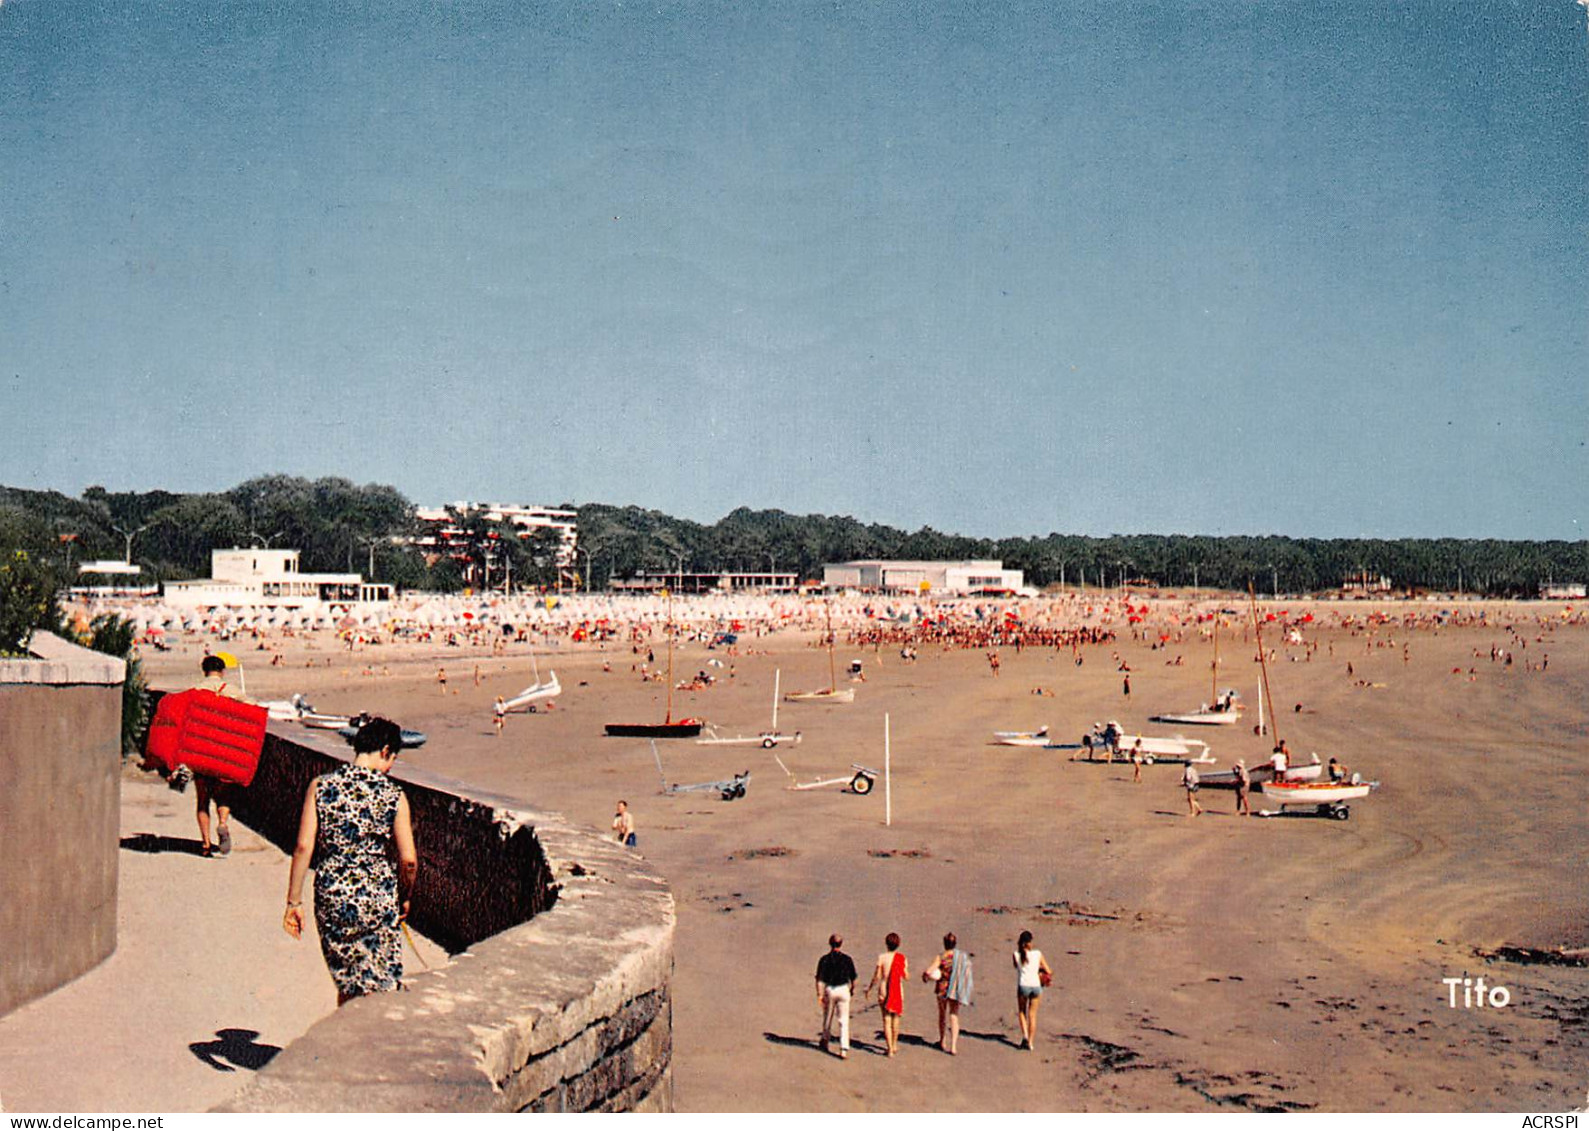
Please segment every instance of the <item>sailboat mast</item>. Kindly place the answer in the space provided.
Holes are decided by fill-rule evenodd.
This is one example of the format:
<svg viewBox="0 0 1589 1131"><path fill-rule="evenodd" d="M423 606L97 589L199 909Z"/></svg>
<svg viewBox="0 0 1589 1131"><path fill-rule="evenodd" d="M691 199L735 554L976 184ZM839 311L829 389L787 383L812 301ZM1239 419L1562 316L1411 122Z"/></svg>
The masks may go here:
<svg viewBox="0 0 1589 1131"><path fill-rule="evenodd" d="M674 682L673 677L673 625L671 613L671 591L668 595L667 610L667 629L668 645L666 718L665 723L671 723L671 708Z"/></svg>
<svg viewBox="0 0 1589 1131"><path fill-rule="evenodd" d="M777 720L779 696L779 692L781 677L781 669L775 669L775 686L772 704L772 718L771 729L772 733L777 733Z"/></svg>
<svg viewBox="0 0 1589 1131"><path fill-rule="evenodd" d="M1273 722L1274 746L1278 748L1280 741L1277 722L1278 712L1274 710L1274 702L1269 686L1266 660L1261 635L1261 630L1257 614L1255 594L1249 582L1249 597L1252 617L1260 664L1263 697L1269 700Z"/></svg>
<svg viewBox="0 0 1589 1131"><path fill-rule="evenodd" d="M1217 609L1214 615L1212 672L1212 684L1211 697L1209 701L1211 707L1217 707L1219 702L1218 681L1219 651L1218 635L1219 619L1219 613Z"/></svg>
<svg viewBox="0 0 1589 1131"><path fill-rule="evenodd" d="M835 664L834 659L834 642L831 621L831 603L825 603L826 622L827 628L826 639L830 669L830 683L829 690L833 691L837 689Z"/></svg>

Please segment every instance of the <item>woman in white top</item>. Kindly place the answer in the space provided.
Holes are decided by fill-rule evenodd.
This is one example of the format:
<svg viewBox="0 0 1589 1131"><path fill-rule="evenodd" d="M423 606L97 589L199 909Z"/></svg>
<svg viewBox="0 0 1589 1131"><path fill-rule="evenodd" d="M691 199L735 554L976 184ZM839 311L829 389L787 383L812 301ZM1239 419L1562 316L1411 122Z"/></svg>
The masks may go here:
<svg viewBox="0 0 1589 1131"><path fill-rule="evenodd" d="M1017 952L1011 956L1018 974L1017 995L1017 1011L1022 1033L1021 1048L1031 1050L1034 1046L1038 1006L1046 974L1051 980L1052 972L1041 952L1031 946L1034 937L1030 931L1022 931L1018 939Z"/></svg>

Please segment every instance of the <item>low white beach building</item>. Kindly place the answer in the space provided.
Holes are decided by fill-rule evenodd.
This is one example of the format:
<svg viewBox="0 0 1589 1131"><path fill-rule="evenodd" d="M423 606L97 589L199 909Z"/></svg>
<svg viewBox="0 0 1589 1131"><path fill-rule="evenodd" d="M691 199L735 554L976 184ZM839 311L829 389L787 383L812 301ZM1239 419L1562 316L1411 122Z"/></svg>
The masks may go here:
<svg viewBox="0 0 1589 1131"><path fill-rule="evenodd" d="M1001 560L937 561L863 560L824 565L824 588L947 594L963 594L1020 592L1024 587L1024 571L1016 569L1005 569Z"/></svg>
<svg viewBox="0 0 1589 1131"><path fill-rule="evenodd" d="M304 573L299 570L300 550L234 548L212 551L212 576L208 579L166 582L165 601L168 605L189 608L247 607L251 606L294 609L313 609L323 605L387 602L393 598L391 585L367 582L357 573Z"/></svg>

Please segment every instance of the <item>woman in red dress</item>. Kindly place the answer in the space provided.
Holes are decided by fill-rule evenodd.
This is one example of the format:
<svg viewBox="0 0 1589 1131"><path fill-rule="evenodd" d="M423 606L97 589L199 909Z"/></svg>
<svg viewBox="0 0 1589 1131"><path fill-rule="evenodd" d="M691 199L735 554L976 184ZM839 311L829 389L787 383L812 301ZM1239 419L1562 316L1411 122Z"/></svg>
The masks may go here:
<svg viewBox="0 0 1589 1131"><path fill-rule="evenodd" d="M898 933L890 932L885 939L886 951L879 956L866 992L870 994L875 986L878 991L878 1000L882 1013L887 1057L893 1057L897 1054L900 1020L903 1010L903 986L909 975L907 958L897 951L901 941Z"/></svg>

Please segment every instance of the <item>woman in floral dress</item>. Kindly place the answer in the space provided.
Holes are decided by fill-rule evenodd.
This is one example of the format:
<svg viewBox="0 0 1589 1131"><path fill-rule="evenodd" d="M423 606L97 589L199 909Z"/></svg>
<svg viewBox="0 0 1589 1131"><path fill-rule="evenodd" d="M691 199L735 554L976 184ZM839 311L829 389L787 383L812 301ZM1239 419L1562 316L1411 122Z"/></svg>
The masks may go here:
<svg viewBox="0 0 1589 1131"><path fill-rule="evenodd" d="M354 761L314 780L306 792L290 874L283 928L297 939L303 926L302 888L312 857L315 870L315 917L324 958L337 988L339 1006L354 997L401 988L403 971L399 924L408 913L410 893L418 870L407 798L388 776L401 746L401 729L389 720L376 718L365 724L354 739Z"/></svg>

